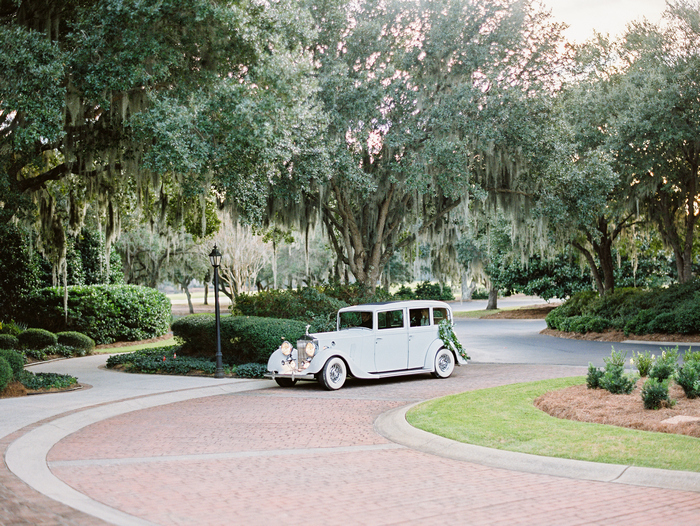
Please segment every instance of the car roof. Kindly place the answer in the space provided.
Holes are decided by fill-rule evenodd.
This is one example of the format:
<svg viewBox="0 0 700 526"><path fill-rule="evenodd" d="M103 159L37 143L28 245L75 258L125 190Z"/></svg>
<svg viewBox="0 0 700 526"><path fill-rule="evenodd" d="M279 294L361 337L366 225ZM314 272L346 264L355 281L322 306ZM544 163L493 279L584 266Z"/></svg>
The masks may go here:
<svg viewBox="0 0 700 526"><path fill-rule="evenodd" d="M437 307L451 309L447 303L435 300L402 300L398 301L394 301L364 304L346 307L339 310L339 312L366 311L373 311L384 310L385 307L389 306L398 308L402 308L406 307L411 308L422 308Z"/></svg>

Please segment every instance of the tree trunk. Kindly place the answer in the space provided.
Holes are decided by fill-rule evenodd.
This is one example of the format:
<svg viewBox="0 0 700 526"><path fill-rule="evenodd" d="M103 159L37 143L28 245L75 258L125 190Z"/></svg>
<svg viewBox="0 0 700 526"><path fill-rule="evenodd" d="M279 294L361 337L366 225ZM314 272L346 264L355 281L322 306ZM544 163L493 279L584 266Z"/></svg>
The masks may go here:
<svg viewBox="0 0 700 526"><path fill-rule="evenodd" d="M486 310L497 310L498 289L491 285L489 289L489 294L487 306L486 305Z"/></svg>
<svg viewBox="0 0 700 526"><path fill-rule="evenodd" d="M205 282L204 293L204 299L203 303L204 305L208 305L208 295L210 282L208 281Z"/></svg>
<svg viewBox="0 0 700 526"><path fill-rule="evenodd" d="M195 313L194 312L193 306L191 298L191 294L188 288L188 285L184 285L183 288L187 298L189 310L190 315L191 314Z"/></svg>

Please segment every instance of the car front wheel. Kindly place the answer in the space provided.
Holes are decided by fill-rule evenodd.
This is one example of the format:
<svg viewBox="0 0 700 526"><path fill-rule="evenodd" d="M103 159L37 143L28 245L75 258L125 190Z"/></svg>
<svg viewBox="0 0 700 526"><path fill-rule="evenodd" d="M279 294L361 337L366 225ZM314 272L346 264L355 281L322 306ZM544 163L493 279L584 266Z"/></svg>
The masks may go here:
<svg viewBox="0 0 700 526"><path fill-rule="evenodd" d="M347 375L347 370L345 362L340 358L336 356L328 360L324 366L319 376L319 382L326 390L335 390L339 389L344 385Z"/></svg>
<svg viewBox="0 0 700 526"><path fill-rule="evenodd" d="M280 387L291 387L295 385L297 381L296 379L287 378L283 377L277 377L276 376L275 381Z"/></svg>
<svg viewBox="0 0 700 526"><path fill-rule="evenodd" d="M454 355L448 349L442 348L438 352L435 358L435 369L432 374L437 378L446 378L450 376L454 370L455 364Z"/></svg>

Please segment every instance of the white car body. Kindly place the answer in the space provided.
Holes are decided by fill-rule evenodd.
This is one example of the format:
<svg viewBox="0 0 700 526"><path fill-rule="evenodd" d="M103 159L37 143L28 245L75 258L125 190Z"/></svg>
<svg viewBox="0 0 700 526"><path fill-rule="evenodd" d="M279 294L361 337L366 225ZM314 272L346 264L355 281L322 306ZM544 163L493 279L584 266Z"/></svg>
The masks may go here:
<svg viewBox="0 0 700 526"><path fill-rule="evenodd" d="M299 340L296 345L285 343L273 353L268 362L268 377L275 379L280 386L291 386L299 380L317 380L328 389L339 389L347 376L366 379L430 373L437 377L448 377L455 366L467 363L460 353L439 338L439 323L444 320L451 326L453 322L451 309L446 302L414 300L352 306L338 310L336 331L310 334L304 339Z"/></svg>

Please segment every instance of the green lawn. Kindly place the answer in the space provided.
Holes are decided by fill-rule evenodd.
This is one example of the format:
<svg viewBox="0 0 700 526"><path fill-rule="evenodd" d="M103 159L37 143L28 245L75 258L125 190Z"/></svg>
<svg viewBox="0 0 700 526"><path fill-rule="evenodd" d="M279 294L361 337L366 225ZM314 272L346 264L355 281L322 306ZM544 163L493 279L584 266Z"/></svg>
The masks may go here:
<svg viewBox="0 0 700 526"><path fill-rule="evenodd" d="M423 403L408 411L407 420L411 425L429 432L461 442L499 449L555 457L616 464L700 472L700 440L692 437L670 434L639 431L613 426L577 422L554 418L534 407L534 399L545 392L584 383L585 377L574 377L505 386L468 392Z"/></svg>
<svg viewBox="0 0 700 526"><path fill-rule="evenodd" d="M172 337L159 341L150 343L108 348L100 349L94 349L92 354L109 354L133 352L139 350L170 346L176 344L175 339Z"/></svg>

